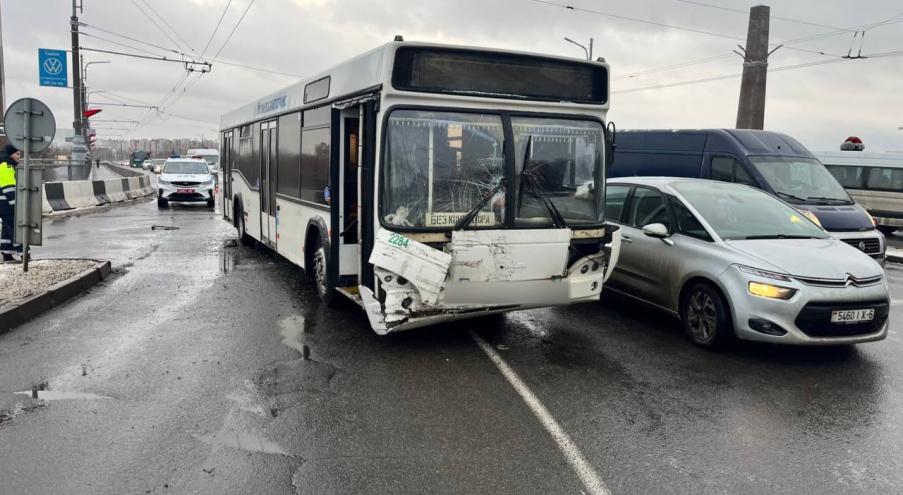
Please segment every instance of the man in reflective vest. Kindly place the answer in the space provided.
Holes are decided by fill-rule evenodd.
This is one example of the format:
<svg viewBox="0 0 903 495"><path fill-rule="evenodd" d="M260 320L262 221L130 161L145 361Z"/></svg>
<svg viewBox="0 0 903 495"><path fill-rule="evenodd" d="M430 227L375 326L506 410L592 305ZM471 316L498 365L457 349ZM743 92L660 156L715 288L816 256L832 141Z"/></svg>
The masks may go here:
<svg viewBox="0 0 903 495"><path fill-rule="evenodd" d="M14 261L13 254L21 254L22 246L13 243L14 231L16 196L16 168L20 154L19 150L9 143L0 155L0 252L3 262Z"/></svg>

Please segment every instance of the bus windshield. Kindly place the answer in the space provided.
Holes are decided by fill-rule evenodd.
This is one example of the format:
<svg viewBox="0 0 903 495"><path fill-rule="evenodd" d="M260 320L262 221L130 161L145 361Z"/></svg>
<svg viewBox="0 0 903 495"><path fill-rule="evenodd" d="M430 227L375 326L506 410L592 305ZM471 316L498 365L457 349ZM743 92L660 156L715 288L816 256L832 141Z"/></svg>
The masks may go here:
<svg viewBox="0 0 903 495"><path fill-rule="evenodd" d="M551 214L558 213L569 225L583 223L597 223L601 221L600 212L596 200L596 179L599 173L604 133L601 122L543 118L527 118L513 117L512 121L517 175L515 183L517 192L516 223L521 226L552 224ZM547 200L551 202L557 213L542 204Z"/></svg>
<svg viewBox="0 0 903 495"><path fill-rule="evenodd" d="M780 198L790 203L799 204L853 204L852 200L843 188L825 167L817 159L790 157L768 156L751 156L750 160L753 165Z"/></svg>
<svg viewBox="0 0 903 495"><path fill-rule="evenodd" d="M504 226L508 198L515 202L515 226L544 226L554 224L550 210L557 210L568 225L601 223L600 201L596 200L597 180L600 175L603 128L601 122L537 117L513 117L511 121L514 146L515 177L509 177L506 169L505 124L499 115L415 110L394 110L388 121L382 180L381 217L384 223L399 228L439 229L448 230L484 200L484 205L468 224L471 228ZM527 166L523 162L527 141L531 143ZM524 174L530 174L528 187L520 187ZM551 201L555 208L549 208L545 201Z"/></svg>

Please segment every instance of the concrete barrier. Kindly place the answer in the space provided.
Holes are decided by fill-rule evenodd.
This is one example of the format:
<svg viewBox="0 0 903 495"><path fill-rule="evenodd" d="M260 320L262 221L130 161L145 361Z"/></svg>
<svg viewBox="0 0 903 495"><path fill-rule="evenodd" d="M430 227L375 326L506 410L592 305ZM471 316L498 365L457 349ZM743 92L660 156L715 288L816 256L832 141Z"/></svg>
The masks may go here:
<svg viewBox="0 0 903 495"><path fill-rule="evenodd" d="M154 194L154 190L149 177L141 177L136 176L117 179L86 181L45 182L42 189L43 212L47 214L54 212L83 208L93 207L140 198Z"/></svg>
<svg viewBox="0 0 903 495"><path fill-rule="evenodd" d="M103 181L105 185L106 194L112 202L122 202L128 200L128 198L124 191L121 179L110 179Z"/></svg>
<svg viewBox="0 0 903 495"><path fill-rule="evenodd" d="M53 212L53 209L49 202L47 198L46 190L42 183L42 214L47 215Z"/></svg>

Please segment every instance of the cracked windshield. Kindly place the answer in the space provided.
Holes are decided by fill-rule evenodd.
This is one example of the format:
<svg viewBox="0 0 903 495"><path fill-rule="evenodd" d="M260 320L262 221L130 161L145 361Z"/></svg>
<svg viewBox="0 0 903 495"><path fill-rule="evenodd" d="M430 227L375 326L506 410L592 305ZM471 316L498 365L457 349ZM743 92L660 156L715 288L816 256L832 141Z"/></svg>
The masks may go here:
<svg viewBox="0 0 903 495"><path fill-rule="evenodd" d="M504 135L501 118L496 115L397 110L389 118L383 186L383 206L382 217L384 224L400 227L451 228L484 198L489 200L470 224L474 226L490 226L502 223L504 212L504 190L497 187L504 178Z"/></svg>
<svg viewBox="0 0 903 495"><path fill-rule="evenodd" d="M512 124L514 133L517 180L518 189L516 223L523 226L551 224L554 216L559 215L569 224L589 224L601 222L596 183L602 161L603 128L600 122L539 118L525 118L513 117Z"/></svg>

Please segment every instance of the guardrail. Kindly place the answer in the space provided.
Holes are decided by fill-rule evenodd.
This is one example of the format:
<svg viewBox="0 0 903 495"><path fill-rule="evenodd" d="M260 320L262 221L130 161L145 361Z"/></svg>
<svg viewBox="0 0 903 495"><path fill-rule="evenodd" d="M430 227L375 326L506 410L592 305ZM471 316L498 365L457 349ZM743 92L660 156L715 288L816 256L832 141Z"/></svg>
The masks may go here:
<svg viewBox="0 0 903 495"><path fill-rule="evenodd" d="M91 169L89 164L85 161L61 160L53 159L30 159L30 166L44 169L43 177L44 182L81 180L87 180L90 176Z"/></svg>

